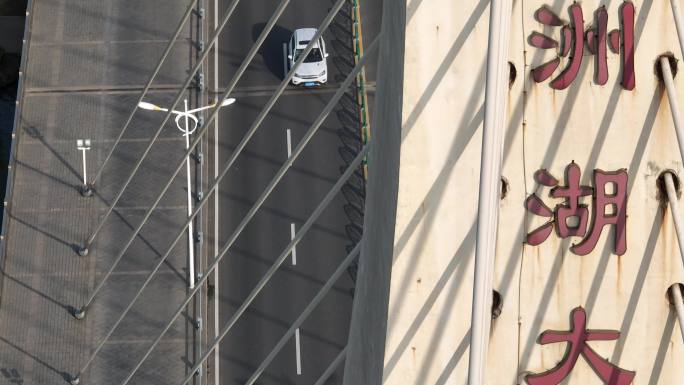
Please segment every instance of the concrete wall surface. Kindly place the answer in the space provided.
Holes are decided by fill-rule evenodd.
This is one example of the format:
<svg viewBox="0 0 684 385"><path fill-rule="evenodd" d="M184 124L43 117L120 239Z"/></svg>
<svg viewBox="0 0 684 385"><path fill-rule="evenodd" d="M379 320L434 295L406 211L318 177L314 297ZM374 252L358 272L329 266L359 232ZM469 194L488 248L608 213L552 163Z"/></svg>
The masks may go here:
<svg viewBox="0 0 684 385"><path fill-rule="evenodd" d="M583 25L577 25L584 48L577 76L564 90L553 89L550 83L578 58L576 40L548 80L536 83L530 71L563 53L564 44L546 50L532 46L530 36L535 31L561 42L564 28L541 24L534 15L543 4L560 17L561 23L572 27L572 1L513 1L509 59L518 72L509 92L507 130L505 134L503 172L508 188L501 201L494 286L504 299L502 314L493 321L487 366L487 385L531 383L524 375L548 371L567 361L568 342L540 344L539 336L546 330L572 331L572 310L581 307L587 316L586 328L620 331L618 339L589 341L587 345L600 357L625 370L620 378L606 381L591 367L586 348L573 365L563 384L679 384L684 376L684 350L675 314L665 296L669 286L684 279L671 212L663 206L656 180L664 169L682 173L682 164L665 90L653 70L658 56L669 51L682 59L669 2L634 1L634 69L636 86L630 91L621 85L630 54L627 46L616 53L606 49L607 80L598 79L598 68L603 59L600 40L597 54L590 53L584 31L597 27L604 6L607 16L607 32L618 28L621 45L628 33L627 2L586 0L574 5L581 8ZM488 0L407 0L401 147L398 196L383 375L385 385L431 385L464 384L467 378L469 340L489 12ZM534 179L541 168L557 178L559 187L567 187L566 167L574 161L581 171L580 184L594 189L577 201L587 208L587 229L576 236L561 238L557 222L546 240L535 247L526 243L526 234L554 218L534 215L524 207L526 199L534 193L552 210L566 200L550 196L551 188ZM591 196L627 192L626 252L615 252L616 225L605 225L595 247L584 256L570 249L592 233L593 220L611 214L617 207L599 207ZM595 185L595 171L617 172L624 169L629 179L625 185ZM684 96L684 77L674 78L680 97Z"/></svg>

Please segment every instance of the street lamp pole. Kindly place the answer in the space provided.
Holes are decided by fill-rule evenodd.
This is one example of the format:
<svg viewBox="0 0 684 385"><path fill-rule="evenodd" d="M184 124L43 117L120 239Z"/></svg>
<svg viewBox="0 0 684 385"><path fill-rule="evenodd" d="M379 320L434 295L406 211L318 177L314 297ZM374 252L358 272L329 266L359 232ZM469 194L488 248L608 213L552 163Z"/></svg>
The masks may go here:
<svg viewBox="0 0 684 385"><path fill-rule="evenodd" d="M185 145L186 153L190 146L190 135L198 128L199 120L195 113L207 109L216 107L216 103L203 107L188 110L188 102L186 98L184 101L184 111L180 111L172 110L172 113L176 115L175 122L178 129L182 132L185 139ZM189 243L188 247L189 257L188 263L189 279L189 288L194 290L196 277L195 276L194 246L193 225L191 221L188 227L188 237ZM192 198L191 179L190 156L186 157L186 167L187 199L188 217L192 216ZM139 102L138 107L146 110L168 112L169 110L147 102ZM228 98L221 103L221 107L227 106L235 102L235 98ZM181 124L181 118L183 118L183 124ZM193 124L192 129L190 124Z"/></svg>
<svg viewBox="0 0 684 385"><path fill-rule="evenodd" d="M81 192L84 196L88 196L92 195L92 190L88 188L87 176L86 153L87 150L90 150L91 143L91 139L77 139L77 148L82 152L83 174L83 186Z"/></svg>
<svg viewBox="0 0 684 385"><path fill-rule="evenodd" d="M191 221L188 228L188 241L189 260L188 264L189 272L189 288L193 290L195 283L195 273L194 250L193 223ZM187 178L186 176L187 190L187 202L188 218L192 215L193 210L192 208L191 177L190 154L186 158L186 170ZM185 146L186 152L189 148L189 140L190 134L189 125L188 104L188 100L184 99L184 108L185 132L183 135L185 138Z"/></svg>

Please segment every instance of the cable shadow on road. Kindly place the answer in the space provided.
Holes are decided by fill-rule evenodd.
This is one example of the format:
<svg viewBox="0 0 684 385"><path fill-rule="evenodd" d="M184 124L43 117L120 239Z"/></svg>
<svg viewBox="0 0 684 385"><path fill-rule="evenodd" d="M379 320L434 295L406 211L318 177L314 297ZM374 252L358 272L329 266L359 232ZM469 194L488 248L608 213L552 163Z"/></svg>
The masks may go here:
<svg viewBox="0 0 684 385"><path fill-rule="evenodd" d="M9 217L33 231L39 233L52 240L59 243L72 248L73 244L63 239L56 235L38 227L30 223L26 220L21 219L17 216L11 213L10 212Z"/></svg>
<svg viewBox="0 0 684 385"><path fill-rule="evenodd" d="M63 308L65 310L69 311L73 309L71 306L62 303L58 301L52 297L19 280L6 272L4 269L0 268L0 274L5 277L9 279L18 285L59 307Z"/></svg>
<svg viewBox="0 0 684 385"><path fill-rule="evenodd" d="M24 127L24 130L31 138L36 139L61 163L65 166L68 171L76 177L76 181L81 179L81 174L75 170L73 166L61 155L51 146L46 141L41 131L36 127L32 125L28 125Z"/></svg>
<svg viewBox="0 0 684 385"><path fill-rule="evenodd" d="M273 262L272 260L262 257L244 248L233 246L231 249L235 255L245 259L250 260L265 267L271 266ZM281 271L288 274L299 278L315 286L323 286L327 281L299 271L297 269L285 266L281 267ZM333 286L330 293L348 294L337 286ZM222 299L222 302L231 302L231 299Z"/></svg>
<svg viewBox="0 0 684 385"><path fill-rule="evenodd" d="M151 253L152 260L157 261L162 257L160 250L158 250L146 236L142 234L142 229L136 237ZM168 255L163 264L180 279L183 281L187 281L186 274L180 272L169 259ZM113 210L113 212L127 229L132 230L136 228L119 210ZM168 222L169 228L176 223ZM112 254L121 252L120 250L115 252L112 249ZM128 250L126 250L127 254Z"/></svg>
<svg viewBox="0 0 684 385"><path fill-rule="evenodd" d="M112 3L113 6L117 6L121 11L115 15L120 17L111 17L110 11L96 3L84 2L80 3L74 2L64 2L64 6L63 13L71 15L78 20L82 20L84 25L89 25L85 23L99 24L104 25L108 24L116 26L122 31L149 39L168 40L173 29L177 27L181 19L183 7L175 7L178 11L178 19L172 20L171 24L167 26L155 28L155 26L144 23L136 23L127 17L126 13L134 14L135 10L135 6L140 6L144 12L145 2L117 3ZM185 30L189 29L187 20ZM90 6L84 6L85 3Z"/></svg>
<svg viewBox="0 0 684 385"><path fill-rule="evenodd" d="M304 223L308 217L296 216L276 207L262 206L261 211L269 214L281 219L290 221L294 219L300 223ZM252 207L253 201L235 194L228 193L223 191L219 192L222 199L228 199L242 205L246 208ZM316 223L311 226L311 230L319 231L334 237L344 237L343 233L333 228ZM273 262L270 260L269 264Z"/></svg>
<svg viewBox="0 0 684 385"><path fill-rule="evenodd" d="M77 183L71 184L53 175L49 174L44 171L37 168L29 165L23 161L15 159L16 166L20 166L25 168L42 176L50 179L56 183L75 190L82 186L82 183Z"/></svg>
<svg viewBox="0 0 684 385"><path fill-rule="evenodd" d="M248 375L232 377L234 382L230 382L227 384L245 384L248 380L248 376L255 372L257 368L254 364L249 362L243 357L234 356L226 353L227 349L221 349L219 353L221 359L249 373ZM261 374L261 376L264 382L256 382L255 385L260 385L265 382L269 384L294 385L285 376L272 373L267 370ZM223 363L220 367L224 367Z"/></svg>
<svg viewBox="0 0 684 385"><path fill-rule="evenodd" d="M65 381L69 381L71 379L71 375L66 372L60 371L56 368L50 364L11 342L4 337L0 336L0 340L19 352L20 353L30 358L39 364L43 366L53 372L61 376Z"/></svg>
<svg viewBox="0 0 684 385"><path fill-rule="evenodd" d="M246 314L253 317L261 319L286 331L291 326L291 322L276 317L258 309L248 308ZM311 339L312 340L336 349L340 349L344 348L344 345L340 343L328 338L324 335L311 332L310 329L302 328L301 335ZM223 294L221 302L231 306L233 310L238 308L242 304L242 300L237 300L231 299L224 295Z"/></svg>

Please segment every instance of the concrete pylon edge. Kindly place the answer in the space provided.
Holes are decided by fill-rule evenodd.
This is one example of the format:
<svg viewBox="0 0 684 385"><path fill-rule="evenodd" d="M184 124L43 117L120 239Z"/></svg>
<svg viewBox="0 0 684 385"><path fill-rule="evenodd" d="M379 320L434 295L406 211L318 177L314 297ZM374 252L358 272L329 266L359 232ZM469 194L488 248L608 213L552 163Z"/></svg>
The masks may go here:
<svg viewBox="0 0 684 385"><path fill-rule="evenodd" d="M377 385L382 384L391 272L393 257L398 191L402 120L406 10L406 1L384 0L383 7L378 73L373 125L374 129L369 157L369 178L367 186L364 226L364 235L359 265L344 374L344 385Z"/></svg>

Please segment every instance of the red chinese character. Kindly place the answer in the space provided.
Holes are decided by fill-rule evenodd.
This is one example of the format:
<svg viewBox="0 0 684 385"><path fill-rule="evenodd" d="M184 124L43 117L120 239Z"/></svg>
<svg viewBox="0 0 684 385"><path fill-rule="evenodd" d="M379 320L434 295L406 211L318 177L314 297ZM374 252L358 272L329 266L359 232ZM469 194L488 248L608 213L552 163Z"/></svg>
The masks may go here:
<svg viewBox="0 0 684 385"><path fill-rule="evenodd" d="M543 243L551 233L555 224L557 235L562 238L566 238L572 236L585 237L580 243L572 246L571 251L578 255L586 255L594 249L605 226L610 225L615 226L614 239L614 250L616 255L623 255L626 251L626 219L627 185L628 176L624 169L613 172L606 172L599 170L594 170L594 188L580 185L581 169L573 162L566 167L565 176L565 186L559 186L559 181L545 170L540 170L535 173L535 180L540 184L548 187L552 187L550 195L556 198L564 198L564 203L556 205L553 211L535 194L531 194L527 199L525 205L527 210L538 216L549 218L548 222L528 233L526 242L533 246ZM588 205L580 203L581 197L594 195L592 210L592 224L587 232L589 220ZM605 191L608 187L612 188L610 192ZM573 224L568 222L574 220Z"/></svg>
<svg viewBox="0 0 684 385"><path fill-rule="evenodd" d="M635 10L634 5L630 2L624 2L620 10L622 26L623 50L622 57L622 86L627 90L633 90L635 87L635 80L634 57L635 50L634 41L634 32ZM619 53L619 31L613 30L610 34L610 40L614 51Z"/></svg>
<svg viewBox="0 0 684 385"><path fill-rule="evenodd" d="M588 220L588 210L587 205L581 204L579 202L580 197L591 195L593 191L592 187L580 186L581 169L573 162L565 168L565 182L568 187L554 187L551 191L551 196L558 198L565 198L567 203L556 206L555 210L556 226L558 234L561 238L566 238L570 236L585 236ZM569 226L567 220L574 217L577 218L578 222L577 226Z"/></svg>
<svg viewBox="0 0 684 385"><path fill-rule="evenodd" d="M596 13L596 17L597 21L596 28L587 30L586 39L589 51L596 56L596 83L600 85L605 85L608 79L607 58L607 46L606 42L607 38L607 27L608 15L605 6L601 6ZM611 43L611 48L615 53L619 53L619 45L616 49Z"/></svg>
<svg viewBox="0 0 684 385"><path fill-rule="evenodd" d="M587 186L580 186L581 169L573 162L566 167L565 176L566 187L558 186L558 180L545 170L540 170L534 174L537 182L548 187L553 187L550 196L558 198L564 198L566 203L557 205L553 211L535 194L530 195L526 202L527 209L537 215L550 218L551 220L528 234L527 243L534 246L538 245L545 241L550 234L555 223L558 236L564 238L571 236L585 236L588 220L588 210L587 205L579 203L580 197L592 195L593 189ZM572 218L577 218L577 225L571 226L567 221Z"/></svg>
<svg viewBox="0 0 684 385"><path fill-rule="evenodd" d="M560 56L567 56L570 51L570 47L573 46L573 52L568 65L558 77L551 82L551 87L558 90L567 88L577 76L581 65L584 47L584 23L581 6L578 4L573 4L570 8L570 12L572 19L572 27L564 25L561 30L561 45ZM560 63L560 57L556 58L532 70L533 79L537 82L542 82L551 76ZM540 23L551 26L561 26L562 22L558 16L545 6L543 6L536 11L536 18ZM554 48L558 47L558 42L549 37L534 31L530 37L530 42L534 47L545 49Z"/></svg>
<svg viewBox="0 0 684 385"><path fill-rule="evenodd" d="M533 193L526 200L525 205L527 210L539 216L551 218L548 222L527 234L527 243L533 246L539 245L545 241L551 233L554 223L553 212L537 195ZM542 185L549 187L553 187L558 185L558 180L550 174L544 168L535 172L535 180Z"/></svg>
<svg viewBox="0 0 684 385"><path fill-rule="evenodd" d="M596 245L600 236L604 226L609 225L615 226L614 237L614 250L616 255L623 255L626 251L626 220L627 188L628 176L625 168L614 172L606 172L599 170L594 170L594 185L596 188L594 203L592 208L593 225L592 223L590 234L578 244L571 247L571 251L578 255L585 255L592 251ZM609 193L605 190L610 186L614 189Z"/></svg>
<svg viewBox="0 0 684 385"><path fill-rule="evenodd" d="M554 73L560 63L560 57L569 56L569 65L549 84L552 88L560 90L566 88L575 80L581 66L585 43L583 13L580 5L575 3L570 7L571 25L563 24L560 18L545 6L540 7L535 14L537 20L544 25L553 26L562 26L561 33L561 44L547 36L534 31L530 36L530 44L540 49L555 49L560 46L558 57L537 67L532 70L533 79L538 83L545 81ZM622 86L628 90L633 90L635 86L634 63L634 24L635 10L633 3L625 1L620 9L620 20L622 24L622 31L616 29L607 33L608 14L604 5L596 11L596 26L587 30L586 39L588 51L596 56L596 84L605 85L608 79L607 56L607 45L615 54L620 54L620 41L622 41Z"/></svg>
<svg viewBox="0 0 684 385"><path fill-rule="evenodd" d="M619 331L599 330L586 330L586 313L582 307L574 308L571 314L572 327L570 332L547 330L540 335L539 343L543 345L552 343L565 342L570 344L564 359L554 368L543 373L527 375L525 380L531 385L558 385L567 377L574 367L581 354L599 377L608 385L630 385L635 377L635 372L622 369L599 356L592 348L587 345L587 341L599 341L616 340L620 335Z"/></svg>

